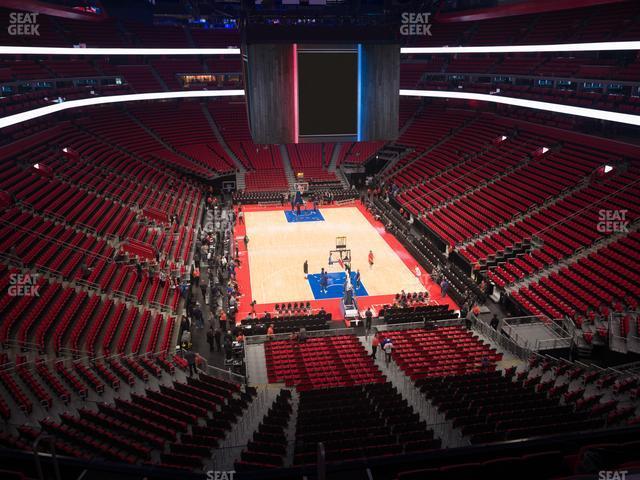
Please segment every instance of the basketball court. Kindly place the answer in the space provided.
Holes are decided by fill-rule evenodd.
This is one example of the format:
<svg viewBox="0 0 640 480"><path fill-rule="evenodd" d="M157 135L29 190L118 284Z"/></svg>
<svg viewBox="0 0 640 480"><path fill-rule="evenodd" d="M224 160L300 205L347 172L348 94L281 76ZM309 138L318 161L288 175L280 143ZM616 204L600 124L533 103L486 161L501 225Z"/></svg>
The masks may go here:
<svg viewBox="0 0 640 480"><path fill-rule="evenodd" d="M398 241L357 202L344 206L320 206L316 212L308 205L298 216L287 207L263 206L246 206L244 210L245 224L236 226L236 237L239 243L241 264L237 271L237 277L242 295L239 311L241 319L250 311L250 302L255 299L257 312L270 311L275 303L309 301L314 308L321 307L337 315L346 275L336 249L337 237L346 237L345 260L351 259L351 280L356 287L355 292L360 309L392 303L395 293L429 291L433 304L449 304L452 309L459 309L451 299L440 297L440 289L422 269L422 275L418 278L415 271L417 263ZM322 268L327 272L328 284L324 289L319 278ZM374 254L374 265L370 268L368 261L369 250ZM308 275L306 279L303 266L306 259L308 263ZM246 233L249 241L246 249L242 239ZM360 281L356 286L355 277L360 270ZM331 250L333 265L328 265Z"/></svg>

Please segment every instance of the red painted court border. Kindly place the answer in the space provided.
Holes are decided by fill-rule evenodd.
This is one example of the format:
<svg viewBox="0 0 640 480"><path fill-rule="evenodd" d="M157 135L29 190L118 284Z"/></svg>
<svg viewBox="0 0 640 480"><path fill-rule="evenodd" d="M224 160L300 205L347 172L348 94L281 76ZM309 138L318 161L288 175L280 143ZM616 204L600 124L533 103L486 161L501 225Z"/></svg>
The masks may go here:
<svg viewBox="0 0 640 480"><path fill-rule="evenodd" d="M236 269L236 279L241 295L238 305L237 324L251 313L251 288L249 259L243 239L246 233L246 225L236 222L234 236L238 243L238 248L240 264ZM382 237L408 268L412 273L419 264L400 242L390 233L386 231L382 223L376 220L358 200L346 204L322 205L321 209L356 207ZM441 297L440 288L431 278L429 274L423 271L420 281L428 292L433 303L441 305L448 305L451 310L459 310L458 305L449 297ZM358 303L361 311L371 306L376 312L385 305L392 304L395 298L395 294L360 297ZM309 300L312 309L318 310L322 307L331 314L333 320L343 321L339 299L328 299L326 300ZM271 204L269 205L243 205L243 212L270 211L284 211L290 207ZM257 304L255 308L256 314L260 316L267 312L274 314L276 302L272 303ZM420 266L421 272L424 267Z"/></svg>

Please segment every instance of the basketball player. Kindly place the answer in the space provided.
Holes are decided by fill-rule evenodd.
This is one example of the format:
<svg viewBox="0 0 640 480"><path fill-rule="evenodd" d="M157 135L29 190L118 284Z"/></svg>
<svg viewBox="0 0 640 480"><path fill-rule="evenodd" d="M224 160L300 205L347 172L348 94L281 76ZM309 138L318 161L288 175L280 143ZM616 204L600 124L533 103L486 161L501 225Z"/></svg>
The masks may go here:
<svg viewBox="0 0 640 480"><path fill-rule="evenodd" d="M308 262L306 259L303 265L304 276L306 280L308 276Z"/></svg>
<svg viewBox="0 0 640 480"><path fill-rule="evenodd" d="M324 268L321 269L320 280L321 293L325 293L327 292L328 282L328 278L327 274L324 269Z"/></svg>
<svg viewBox="0 0 640 480"><path fill-rule="evenodd" d="M368 256L368 261L370 268L372 268L374 264L374 255L372 251L370 249Z"/></svg>

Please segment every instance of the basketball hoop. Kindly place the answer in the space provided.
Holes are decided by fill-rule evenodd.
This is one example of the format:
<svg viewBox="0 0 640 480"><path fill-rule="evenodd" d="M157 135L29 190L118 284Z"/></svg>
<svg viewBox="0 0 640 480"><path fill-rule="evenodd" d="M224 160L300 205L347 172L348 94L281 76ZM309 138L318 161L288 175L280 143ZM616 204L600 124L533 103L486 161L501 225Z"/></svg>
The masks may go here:
<svg viewBox="0 0 640 480"><path fill-rule="evenodd" d="M307 182L296 182L294 185L294 191L303 194L309 191L309 183Z"/></svg>

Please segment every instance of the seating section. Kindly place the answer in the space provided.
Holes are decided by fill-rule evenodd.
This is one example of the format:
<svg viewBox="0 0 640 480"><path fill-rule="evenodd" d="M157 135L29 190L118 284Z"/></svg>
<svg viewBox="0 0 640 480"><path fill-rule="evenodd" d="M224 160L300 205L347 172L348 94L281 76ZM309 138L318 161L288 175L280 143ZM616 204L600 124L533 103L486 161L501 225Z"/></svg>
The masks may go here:
<svg viewBox="0 0 640 480"><path fill-rule="evenodd" d="M283 466L287 451L287 441L286 432L292 412L291 391L282 389L279 393L257 428L247 446L242 452L240 460L236 460L234 464L235 470L240 472L254 470L258 470Z"/></svg>
<svg viewBox="0 0 640 480"><path fill-rule="evenodd" d="M0 382L25 414L31 413L34 407L20 384L25 385L38 399L45 414L39 418L39 428L23 426L18 428L21 440L29 443L37 437L39 431L50 433L56 437L56 449L68 456L84 458L97 457L118 462L157 464L167 467L201 470L204 462L211 461L212 450L218 446L256 396L256 390L201 373L196 377L188 377L185 381L167 381L159 367L165 359L156 356L157 362L145 357L125 357L121 360L111 358L107 363L77 361L67 364L57 362L53 374L43 359L36 362L37 376L32 365L19 356L15 361L18 366L13 374L6 371L0 371ZM65 411L55 418L46 415L52 401L50 391L64 394L64 401L68 402L75 395L84 400L89 394L101 398L107 395L107 389L115 398L95 405L85 404L76 411ZM158 380L158 388L138 388L120 396L120 379L126 380L129 385L146 382L148 372ZM2 415L9 419L12 414L5 411L3 402ZM20 441L13 445L22 448ZM134 379L132 373L140 379Z"/></svg>
<svg viewBox="0 0 640 480"><path fill-rule="evenodd" d="M443 140L424 145L425 154L411 153L400 161L388 177L400 188L396 198L402 207L420 219L432 234L453 249L474 269L487 274L490 281L500 288L506 288L562 261L567 261L577 250L588 247L610 235L612 231L596 227L602 211L625 211L625 222L633 223L637 217L638 189L636 182L638 172L634 164L625 165L626 159L638 157L637 149L614 143L608 148L583 136L564 138L552 130L520 122L516 127L509 120L484 113L478 119L462 120L459 114L451 112L457 124ZM597 296L574 290L582 288L592 289L611 282L599 279L595 272L590 274L579 267L580 274L574 275L571 263L558 272L512 292L514 299L530 313L547 315L556 318L578 312L584 314L587 307L598 307ZM633 294L636 286L632 283L619 289L608 288L602 292L604 301ZM399 141L412 146L412 131L425 120L416 115ZM622 165L606 176L597 173L603 165Z"/></svg>
<svg viewBox="0 0 640 480"><path fill-rule="evenodd" d="M585 412L575 412L570 405L559 405L557 400L549 398L535 390L535 381L521 381L515 382L498 372L489 373L473 373L452 377L426 378L419 380L416 384L435 407L453 422L454 427L459 428L464 436L470 437L471 444L485 443L547 435L551 428L555 433L597 429L604 426L604 420L590 415Z"/></svg>
<svg viewBox="0 0 640 480"><path fill-rule="evenodd" d="M366 354L364 347L355 336L333 336L309 338L304 341L293 340L273 341L265 344L265 354L269 383L279 383L283 382L288 386L296 386L297 391L372 383L384 383L385 379L379 369L375 366L371 357Z"/></svg>
<svg viewBox="0 0 640 480"><path fill-rule="evenodd" d="M189 102L176 105L172 103L141 107L133 106L129 107L129 111L148 128L150 129L174 149L171 158L185 168L203 176L209 176L213 173L233 171L233 162L219 145L214 133L205 116L202 106L198 103ZM170 153L166 148L152 153L152 155L165 156ZM175 123L176 114L181 118L181 122ZM184 160L191 160L191 165Z"/></svg>
<svg viewBox="0 0 640 480"><path fill-rule="evenodd" d="M434 438L434 433L392 385L383 381L381 383L306 391L301 392L296 428L296 444L294 464L312 464L316 463L318 442L323 442L327 462L337 462L365 458L371 458L413 452L423 452L440 448L440 440Z"/></svg>
<svg viewBox="0 0 640 480"><path fill-rule="evenodd" d="M640 297L640 274L638 253L640 248L640 234L633 232L627 236L613 243L601 248L569 265L561 267L558 271L549 274L514 293L514 297L520 300L523 306L533 314L544 314L554 318L566 315L573 318L577 315L586 315L590 309L596 309L603 303L612 304L615 299L634 298Z"/></svg>
<svg viewBox="0 0 640 480"><path fill-rule="evenodd" d="M346 143L340 144L335 148L341 148L337 160L337 166L347 163L356 164L362 164L369 160L375 153L383 147L384 142L355 142L351 143Z"/></svg>
<svg viewBox="0 0 640 480"><path fill-rule="evenodd" d="M291 166L295 174L304 173L304 181L314 184L322 184L327 185L339 183L335 173L327 170L333 154L334 144L319 143L321 144L290 144L286 146Z"/></svg>
<svg viewBox="0 0 640 480"><path fill-rule="evenodd" d="M458 318L456 314L445 305L425 305L416 300L417 305L409 307L391 306L382 308L379 313L379 317L384 318L386 324L393 324L417 322L424 322L426 323L444 319ZM400 294L397 299L400 300Z"/></svg>
<svg viewBox="0 0 640 480"><path fill-rule="evenodd" d="M498 353L495 349L486 344L464 328L459 326L438 327L425 330L416 329L412 330L382 332L379 337L392 339L393 345L392 358L403 371L411 378L416 381L420 379L456 375L461 375L486 369L495 369L495 363L502 359L502 353Z"/></svg>
<svg viewBox="0 0 640 480"><path fill-rule="evenodd" d="M175 317L158 314L151 320L151 310L134 307L126 307L124 303L116 303L112 300L104 300L98 295L89 295L85 292L77 292L72 288L65 288L59 283L48 283L42 275L35 279L35 291L39 295L12 296L6 293L0 299L0 311L4 320L0 329L0 343L6 345L11 341L34 345L42 352L54 351L58 355L68 350L92 354L133 353L165 351L171 346ZM102 275L110 278L109 285L100 287L103 291L116 292L125 277L123 273L116 274L113 269L105 270ZM8 284L8 276L3 276L2 282ZM157 286L148 286L149 291L157 290ZM125 288L130 284L139 287L134 281L130 281Z"/></svg>
<svg viewBox="0 0 640 480"><path fill-rule="evenodd" d="M274 334L297 332L303 327L308 331L325 330L329 329L331 318L331 313L303 314L294 314L287 315L263 317L254 319L245 319L241 320L244 335L265 335L269 326L273 324Z"/></svg>

